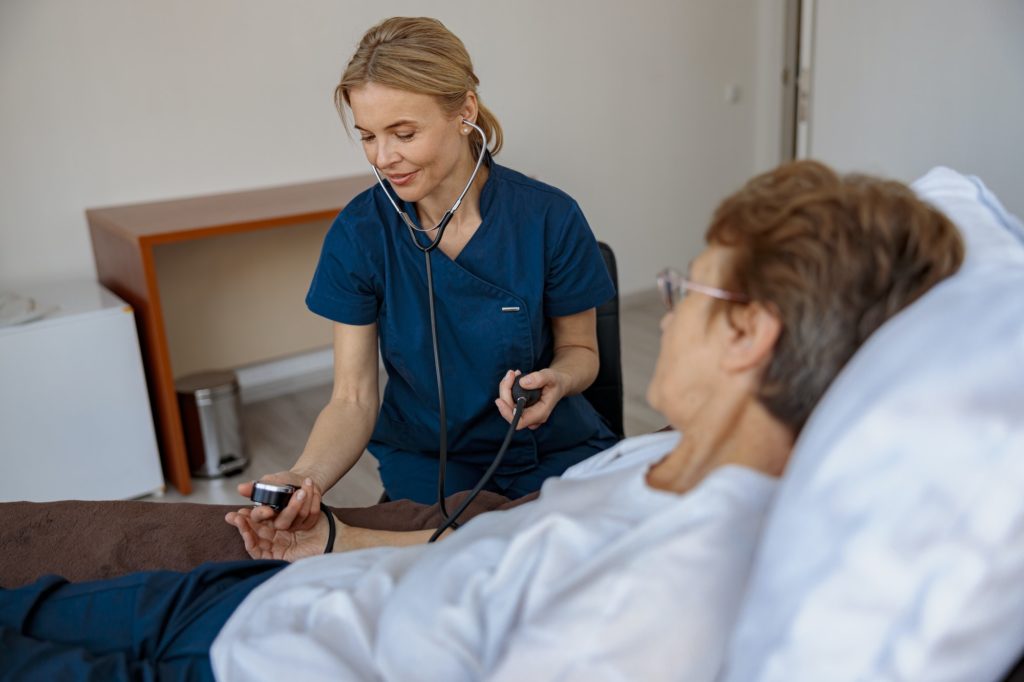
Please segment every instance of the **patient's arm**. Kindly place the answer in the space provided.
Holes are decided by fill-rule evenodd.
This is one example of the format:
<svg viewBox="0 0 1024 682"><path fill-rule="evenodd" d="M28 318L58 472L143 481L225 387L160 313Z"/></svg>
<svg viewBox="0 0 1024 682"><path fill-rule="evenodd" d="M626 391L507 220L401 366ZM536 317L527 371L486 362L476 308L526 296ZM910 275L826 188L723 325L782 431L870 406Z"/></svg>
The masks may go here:
<svg viewBox="0 0 1024 682"><path fill-rule="evenodd" d="M236 507L204 504L130 501L64 501L43 503L17 502L0 503L0 586L10 588L31 583L43 574L54 573L74 581L100 580L139 571L160 570L187 571L205 562L243 560L250 556L240 540L238 528L224 523L225 514ZM334 515L343 522L336 545L338 550L362 546L420 541L443 521L438 505L423 505L403 500L361 508L334 508ZM466 521L478 513L521 504L526 498L511 502L497 494L483 491L461 518ZM458 508L464 492L448 498L448 509ZM327 534L317 545L314 553L323 552ZM420 535L406 535L403 531L421 531ZM391 536L386 531L400 531ZM361 529L348 532L351 526ZM382 533L379 537L370 528Z"/></svg>
<svg viewBox="0 0 1024 682"><path fill-rule="evenodd" d="M243 540L246 550L253 559L278 559L291 561L323 553L326 547L329 530L328 520L323 515L311 530L283 530L275 528L272 519L262 520L253 517L251 508L243 508L225 515L225 521L237 528ZM404 531L378 530L346 525L335 517L336 535L333 552L341 552L380 546L403 546L426 543L433 533L433 529ZM451 531L447 530L441 537L445 537Z"/></svg>
<svg viewBox="0 0 1024 682"><path fill-rule="evenodd" d="M363 508L339 508L333 510L336 523L335 553L380 546L403 546L426 543L443 520L439 505L423 505L405 499ZM292 560L323 553L328 535L328 524L325 516L321 513L314 528L296 533L274 529L272 520L254 520L248 507L224 515L225 521L237 529L243 540L246 552L253 558ZM537 497L536 492L513 501L492 492L482 491L459 519L464 522L481 513L494 510L511 508L528 502ZM449 496L446 500L448 509L459 508L469 491L465 491Z"/></svg>
<svg viewBox="0 0 1024 682"><path fill-rule="evenodd" d="M339 522L337 530L338 536L335 543L334 552L340 552L382 546L406 546L426 543L436 530L434 529L403 531L377 530L351 526L344 526ZM453 529L447 529L438 539L446 537L451 533Z"/></svg>

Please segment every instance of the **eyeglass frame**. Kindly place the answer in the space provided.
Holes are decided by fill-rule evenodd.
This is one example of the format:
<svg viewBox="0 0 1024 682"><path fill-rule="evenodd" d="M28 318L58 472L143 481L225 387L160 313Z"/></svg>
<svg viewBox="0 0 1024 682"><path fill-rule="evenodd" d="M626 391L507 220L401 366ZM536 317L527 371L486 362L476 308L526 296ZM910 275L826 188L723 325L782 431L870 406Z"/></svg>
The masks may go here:
<svg viewBox="0 0 1024 682"><path fill-rule="evenodd" d="M669 267L659 272L656 278L658 290L664 304L668 310L672 310L676 302L683 299L685 295L683 292L690 291L703 294L716 299L736 303L747 303L751 300L744 294L699 283L682 276L676 269ZM679 292L677 298L675 292Z"/></svg>

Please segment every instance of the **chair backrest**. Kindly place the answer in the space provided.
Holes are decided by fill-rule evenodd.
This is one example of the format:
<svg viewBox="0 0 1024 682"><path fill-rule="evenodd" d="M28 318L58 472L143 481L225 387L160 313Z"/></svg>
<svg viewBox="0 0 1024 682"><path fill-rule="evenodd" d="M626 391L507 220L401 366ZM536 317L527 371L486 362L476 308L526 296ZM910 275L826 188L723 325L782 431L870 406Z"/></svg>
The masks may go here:
<svg viewBox="0 0 1024 682"><path fill-rule="evenodd" d="M1015 666L1011 669L1003 679L1003 682L1024 682L1024 655L1020 658Z"/></svg>
<svg viewBox="0 0 1024 682"><path fill-rule="evenodd" d="M612 249L605 243L597 242L616 290L614 297L597 308L597 337L599 350L600 366L599 372L594 382L583 394L604 419L609 427L620 439L624 437L624 395L622 375L618 283L616 259Z"/></svg>

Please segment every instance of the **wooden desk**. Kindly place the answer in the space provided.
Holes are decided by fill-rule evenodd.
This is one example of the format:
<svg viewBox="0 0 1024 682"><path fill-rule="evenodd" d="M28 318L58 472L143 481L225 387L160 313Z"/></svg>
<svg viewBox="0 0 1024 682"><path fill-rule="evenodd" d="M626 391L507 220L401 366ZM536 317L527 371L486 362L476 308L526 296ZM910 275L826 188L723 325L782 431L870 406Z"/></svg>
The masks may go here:
<svg viewBox="0 0 1024 682"><path fill-rule="evenodd" d="M162 245L223 235L299 225L317 220L331 219L356 195L372 185L374 177L366 175L248 191L93 209L86 211L99 281L134 307L153 414L166 478L183 494L191 493L191 479L178 406L153 249Z"/></svg>

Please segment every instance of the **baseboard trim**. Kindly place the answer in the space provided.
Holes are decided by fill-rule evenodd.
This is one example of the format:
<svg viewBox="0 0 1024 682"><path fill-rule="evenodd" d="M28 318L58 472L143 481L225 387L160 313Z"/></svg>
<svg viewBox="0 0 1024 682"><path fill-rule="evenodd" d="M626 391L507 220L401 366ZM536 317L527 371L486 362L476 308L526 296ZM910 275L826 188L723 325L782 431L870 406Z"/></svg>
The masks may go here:
<svg viewBox="0 0 1024 682"><path fill-rule="evenodd" d="M236 373L238 380L243 404L253 403L306 389L331 383L333 372L333 352L330 347L287 357L237 368Z"/></svg>

